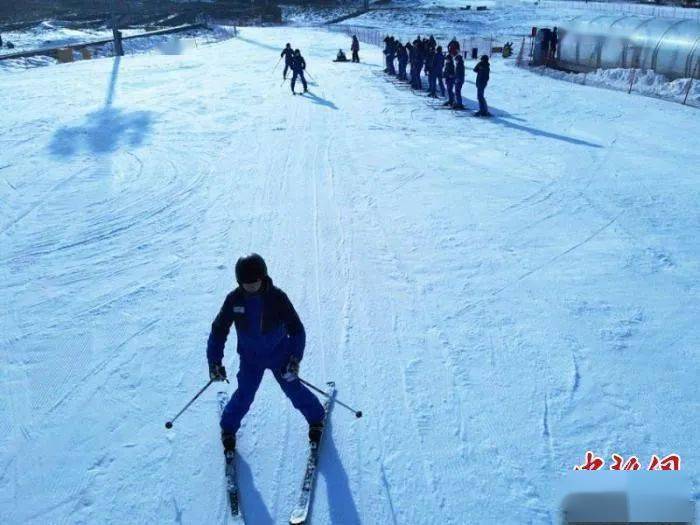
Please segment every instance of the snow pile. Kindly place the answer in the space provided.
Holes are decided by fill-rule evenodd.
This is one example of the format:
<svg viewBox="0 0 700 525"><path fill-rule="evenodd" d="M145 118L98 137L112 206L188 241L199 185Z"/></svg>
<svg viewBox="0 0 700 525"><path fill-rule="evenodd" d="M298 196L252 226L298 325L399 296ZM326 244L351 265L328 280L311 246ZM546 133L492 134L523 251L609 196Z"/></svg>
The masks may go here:
<svg viewBox="0 0 700 525"><path fill-rule="evenodd" d="M237 29L233 26L217 25L210 29L200 29L171 34L148 36L123 40L123 47L126 55L147 54L182 54L197 48L201 45L216 43L234 37ZM48 56L34 56L36 57L0 60L0 71L12 71L57 64L57 60ZM99 58L110 57L114 55L112 42L98 46L89 46L93 58ZM78 51L74 49L73 56L75 61L82 60L84 56ZM78 39L71 43L86 41ZM137 33L141 31L131 30L130 33ZM111 30L107 37L112 37ZM88 36L81 32L82 37ZM55 40L51 45L56 46ZM72 42L64 42L68 44Z"/></svg>
<svg viewBox="0 0 700 525"><path fill-rule="evenodd" d="M321 25L330 21L357 11L362 8L362 2L352 2L340 6L326 7L291 5L281 5L282 13L282 20L290 25L303 26L308 26Z"/></svg>
<svg viewBox="0 0 700 525"><path fill-rule="evenodd" d="M549 76L581 84L626 91L632 86L632 92L644 95L657 97L682 103L688 94L686 104L696 107L700 107L700 79L677 79L670 82L666 76L657 73L651 70L615 68L609 69L600 69L590 73L568 73L539 66L538 71Z"/></svg>
<svg viewBox="0 0 700 525"><path fill-rule="evenodd" d="M388 34L411 34L414 39L416 34L432 34L437 38L443 38L477 36L485 38L491 36L503 42L530 34L531 26L548 27L558 25L565 19L580 15L580 11L567 8L542 7L532 2L508 1L489 2L464 0L463 1L439 0L396 0L384 8L378 8L340 24L354 25L377 29ZM487 10L477 11L476 6L486 6ZM472 6L470 10L463 9L468 5Z"/></svg>
<svg viewBox="0 0 700 525"><path fill-rule="evenodd" d="M47 48L112 38L112 30L107 28L72 28L67 26L68 22L51 20L42 22L25 30L2 32L3 40L7 42L12 42L15 46L14 50L4 47L0 48L0 55L10 54L35 49ZM144 31L142 29L125 29L121 31L125 37Z"/></svg>

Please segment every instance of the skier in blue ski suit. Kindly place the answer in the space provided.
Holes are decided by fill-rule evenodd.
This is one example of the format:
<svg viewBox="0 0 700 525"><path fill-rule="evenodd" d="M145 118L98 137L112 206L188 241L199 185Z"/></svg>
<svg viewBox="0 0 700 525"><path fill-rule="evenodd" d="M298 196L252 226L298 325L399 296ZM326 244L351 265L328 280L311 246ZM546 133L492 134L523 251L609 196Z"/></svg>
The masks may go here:
<svg viewBox="0 0 700 525"><path fill-rule="evenodd" d="M224 348L231 326L235 326L237 337L237 351L240 358L239 370L237 374L238 387L225 408L220 423L225 450L235 450L235 434L240 427L241 421L251 406L266 369L271 370L276 380L295 408L303 414L309 425L309 439L314 442L320 439L325 414L323 407L316 397L301 382L298 377L299 364L303 357L306 337L304 327L287 295L273 284L267 273L265 262L257 253L238 259L236 266L236 276L239 286L228 294L212 325L207 346L207 355L211 380L226 381L226 372L222 363Z"/></svg>
<svg viewBox="0 0 700 525"><path fill-rule="evenodd" d="M301 80L302 84L304 93L308 91L307 87L307 83L304 75L304 71L306 67L306 62L301 54L299 49L295 49L291 64L291 68L293 73L291 81L291 89L294 94L295 83L298 76Z"/></svg>
<svg viewBox="0 0 700 525"><path fill-rule="evenodd" d="M436 73L436 79L438 87L440 88L441 96L445 97L445 86L443 80L443 73L445 58L444 54L442 52L442 47L438 45L436 53L433 64L433 68Z"/></svg>
<svg viewBox="0 0 700 525"><path fill-rule="evenodd" d="M286 79L286 75L289 69L291 68L293 56L294 54L290 43L287 43L285 48L282 51L280 57L284 57L285 63L283 74L283 79Z"/></svg>

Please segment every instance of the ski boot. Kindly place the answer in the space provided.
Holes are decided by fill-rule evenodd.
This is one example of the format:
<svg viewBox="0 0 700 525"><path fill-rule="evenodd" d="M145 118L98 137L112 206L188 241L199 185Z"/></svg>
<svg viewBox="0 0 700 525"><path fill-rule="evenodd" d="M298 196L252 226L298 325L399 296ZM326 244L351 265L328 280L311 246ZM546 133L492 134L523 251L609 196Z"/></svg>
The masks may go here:
<svg viewBox="0 0 700 525"><path fill-rule="evenodd" d="M455 104L451 107L456 110L464 110L465 108L463 104Z"/></svg>
<svg viewBox="0 0 700 525"><path fill-rule="evenodd" d="M310 442L317 445L320 441L323 432L324 426L324 422L309 425L309 429L308 436Z"/></svg>
<svg viewBox="0 0 700 525"><path fill-rule="evenodd" d="M449 101L446 101L441 105L446 106L452 106L453 103L452 102L448 100Z"/></svg>

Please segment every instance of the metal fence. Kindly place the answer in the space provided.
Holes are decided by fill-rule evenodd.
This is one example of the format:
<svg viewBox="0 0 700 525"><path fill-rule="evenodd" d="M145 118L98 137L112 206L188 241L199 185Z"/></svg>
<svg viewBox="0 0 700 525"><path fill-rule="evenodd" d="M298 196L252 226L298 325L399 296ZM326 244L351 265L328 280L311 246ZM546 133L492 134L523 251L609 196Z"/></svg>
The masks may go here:
<svg viewBox="0 0 700 525"><path fill-rule="evenodd" d="M700 20L700 9L696 8L687 8L681 7L612 2L600 1L582 1L560 0L541 0L539 5L545 7L562 7L603 12L621 13L652 17L673 18L681 19Z"/></svg>
<svg viewBox="0 0 700 525"><path fill-rule="evenodd" d="M370 28L360 26L342 25L331 25L326 27L328 30L345 34L349 36L356 35L359 41L368 44L380 47L384 47L384 39L388 34L404 42L413 41L417 35L412 35L393 32L389 33ZM488 37L478 36L468 36L456 37L460 44L460 48L465 57L469 57L475 48L477 56L485 54L491 56L494 47L502 47L505 43L508 37L496 35L489 35ZM438 41L438 45L447 46L447 41L442 42Z"/></svg>

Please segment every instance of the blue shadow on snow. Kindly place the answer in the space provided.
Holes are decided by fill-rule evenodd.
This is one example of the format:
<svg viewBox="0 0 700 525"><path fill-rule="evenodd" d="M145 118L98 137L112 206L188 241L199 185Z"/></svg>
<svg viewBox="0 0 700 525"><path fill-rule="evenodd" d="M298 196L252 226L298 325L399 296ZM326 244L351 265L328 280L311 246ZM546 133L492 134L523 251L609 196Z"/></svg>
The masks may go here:
<svg viewBox="0 0 700 525"><path fill-rule="evenodd" d="M359 525L361 522L356 505L350 488L348 475L341 461L333 438L331 421L326 428L319 463L319 473L324 478L327 494L331 525Z"/></svg>
<svg viewBox="0 0 700 525"><path fill-rule="evenodd" d="M327 107L332 109L337 110L338 108L334 103L328 100L321 97L310 91L309 91L304 94L304 97L309 98L313 103Z"/></svg>
<svg viewBox="0 0 700 525"><path fill-rule="evenodd" d="M51 153L56 156L66 157L74 155L81 145L94 153L101 154L115 151L122 141L122 135L126 138L128 145L132 147L138 147L150 131L152 123L152 112L141 111L125 113L113 105L121 58L117 56L113 62L106 98L103 108L88 115L83 125L72 127L62 127L56 131L49 147Z"/></svg>
<svg viewBox="0 0 700 525"><path fill-rule="evenodd" d="M246 462L239 453L237 457L237 464L240 486L242 487L241 502L242 511L245 517L248 522L262 525L273 524L275 523L261 496L255 486L251 470L247 462Z"/></svg>

